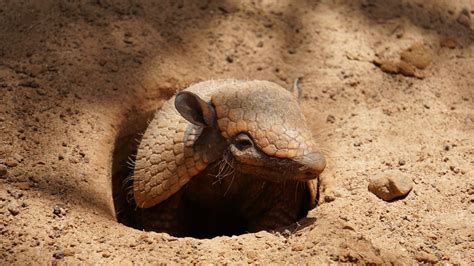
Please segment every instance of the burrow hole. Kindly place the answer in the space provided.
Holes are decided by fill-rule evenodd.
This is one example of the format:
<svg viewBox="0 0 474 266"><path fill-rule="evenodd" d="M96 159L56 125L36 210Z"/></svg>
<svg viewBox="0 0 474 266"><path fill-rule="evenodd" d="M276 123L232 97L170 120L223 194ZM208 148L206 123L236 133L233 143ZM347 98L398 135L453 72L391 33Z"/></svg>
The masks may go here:
<svg viewBox="0 0 474 266"><path fill-rule="evenodd" d="M112 180L113 198L117 221L127 226L142 230L149 230L141 224L137 209L133 203L133 198L126 194L128 190L132 185L129 177L133 175L133 164L141 137L145 131L149 121L153 118L155 110L139 114L134 112L128 115L118 132L115 143L115 147L113 155L112 172ZM180 237L211 238L218 236L227 236L238 235L248 233L247 222L241 217L231 208L225 208L217 210L202 209L197 204L188 204L183 211L189 215L190 224L186 231L178 232L166 232L172 235ZM314 219L306 218L307 212L303 212L298 222L287 227L290 230L295 230L303 228L308 225L313 223ZM155 217L159 218L159 213Z"/></svg>

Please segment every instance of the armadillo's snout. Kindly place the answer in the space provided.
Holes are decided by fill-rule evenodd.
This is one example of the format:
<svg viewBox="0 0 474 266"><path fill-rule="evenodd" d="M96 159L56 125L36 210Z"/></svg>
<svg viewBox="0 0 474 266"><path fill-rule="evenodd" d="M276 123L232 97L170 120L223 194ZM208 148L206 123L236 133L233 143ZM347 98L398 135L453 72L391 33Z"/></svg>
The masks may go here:
<svg viewBox="0 0 474 266"><path fill-rule="evenodd" d="M325 158L323 154L319 152L313 152L294 159L302 166L299 169L301 175L298 176L298 179L308 180L317 178L324 170L326 166L326 162Z"/></svg>

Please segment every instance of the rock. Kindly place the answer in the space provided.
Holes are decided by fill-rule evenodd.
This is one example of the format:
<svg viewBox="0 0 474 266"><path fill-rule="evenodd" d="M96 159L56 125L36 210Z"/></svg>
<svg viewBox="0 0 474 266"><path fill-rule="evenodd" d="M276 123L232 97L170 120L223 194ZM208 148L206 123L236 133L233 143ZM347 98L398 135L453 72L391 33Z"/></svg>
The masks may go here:
<svg viewBox="0 0 474 266"><path fill-rule="evenodd" d="M19 212L19 207L16 203L13 203L9 204L7 208L10 213L14 216L18 215L20 211Z"/></svg>
<svg viewBox="0 0 474 266"><path fill-rule="evenodd" d="M331 188L326 188L322 193L323 202L329 203L330 202L334 201L338 198L341 198L349 196L349 192L338 187L329 187Z"/></svg>
<svg viewBox="0 0 474 266"><path fill-rule="evenodd" d="M416 256L416 260L422 263L435 264L440 260L433 254L428 253L423 251L420 251Z"/></svg>
<svg viewBox="0 0 474 266"><path fill-rule="evenodd" d="M4 176L6 175L8 170L6 165L2 164L0 164L0 177Z"/></svg>
<svg viewBox="0 0 474 266"><path fill-rule="evenodd" d="M53 257L56 259L63 259L65 255L63 250L62 252L61 250L59 251L55 251L57 252L53 253Z"/></svg>
<svg viewBox="0 0 474 266"><path fill-rule="evenodd" d="M413 186L413 181L408 177L404 175L400 172L392 172L390 173L385 173L378 177L373 178L369 180L368 190L380 198L386 201L391 201L400 197L404 197L412 190Z"/></svg>
<svg viewBox="0 0 474 266"><path fill-rule="evenodd" d="M256 251L250 250L252 251L248 251L246 255L247 255L247 256L250 260L254 260L257 256L258 255Z"/></svg>
<svg viewBox="0 0 474 266"><path fill-rule="evenodd" d="M47 93L44 89L38 88L36 90L37 94L43 96L47 94Z"/></svg>
<svg viewBox="0 0 474 266"><path fill-rule="evenodd" d="M466 8L464 8L460 13L457 19L457 22L464 26L469 27L470 27L470 23L471 25L469 10Z"/></svg>
<svg viewBox="0 0 474 266"><path fill-rule="evenodd" d="M404 36L405 32L405 31L404 27L399 25L399 26L396 27L393 31L394 35L395 33L396 38L400 39L401 38Z"/></svg>
<svg viewBox="0 0 474 266"><path fill-rule="evenodd" d="M281 235L285 237L288 237L292 235L290 234L292 234L290 230L286 229L282 232L281 231Z"/></svg>
<svg viewBox="0 0 474 266"><path fill-rule="evenodd" d="M328 115L326 121L327 123L331 123L331 124L335 123L336 118L332 115Z"/></svg>
<svg viewBox="0 0 474 266"><path fill-rule="evenodd" d="M235 12L239 11L239 9L237 5L229 4L224 1L218 7L219 10L225 14L231 13L235 13Z"/></svg>
<svg viewBox="0 0 474 266"><path fill-rule="evenodd" d="M451 37L447 37L440 40L440 46L443 47L451 49L454 49L458 46L458 42L455 38Z"/></svg>
<svg viewBox="0 0 474 266"><path fill-rule="evenodd" d="M411 77L415 77L416 75L415 70L416 72L415 67L409 64L404 61L400 61L398 64L399 70L402 75Z"/></svg>
<svg viewBox="0 0 474 266"><path fill-rule="evenodd" d="M6 166L11 167L15 167L19 164L18 163L15 159L11 158L9 158L5 160L4 163Z"/></svg>
<svg viewBox="0 0 474 266"><path fill-rule="evenodd" d="M21 199L19 198L23 197L23 192L15 190L8 190L9 193L13 198L17 199Z"/></svg>
<svg viewBox="0 0 474 266"><path fill-rule="evenodd" d="M410 47L402 52L400 55L402 60L420 69L424 69L430 64L432 60L431 56L428 52L424 45L421 43L415 43Z"/></svg>
<svg viewBox="0 0 474 266"><path fill-rule="evenodd" d="M380 61L380 69L384 72L388 73L395 74L399 73L399 69L396 63L389 61L385 60L381 60L383 61Z"/></svg>
<svg viewBox="0 0 474 266"><path fill-rule="evenodd" d="M270 237L272 236L269 232L265 231L259 231L257 232L253 235L257 238L261 238Z"/></svg>
<svg viewBox="0 0 474 266"><path fill-rule="evenodd" d="M29 190L31 188L31 184L28 182L19 182L18 184L17 182L17 187L21 190Z"/></svg>
<svg viewBox="0 0 474 266"><path fill-rule="evenodd" d="M355 231L354 226L349 224L344 224L346 225L343 225L342 229L353 231Z"/></svg>
<svg viewBox="0 0 474 266"><path fill-rule="evenodd" d="M292 250L293 251L301 251L305 248L304 247L301 243L297 243L293 245Z"/></svg>
<svg viewBox="0 0 474 266"><path fill-rule="evenodd" d="M18 84L19 86L23 87L34 88L38 88L39 86L40 85L36 82L32 80L27 80L29 81L23 81Z"/></svg>
<svg viewBox="0 0 474 266"><path fill-rule="evenodd" d="M452 165L449 167L451 171L452 171L456 174L458 174L460 171L460 169Z"/></svg>
<svg viewBox="0 0 474 266"><path fill-rule="evenodd" d="M42 66L38 65L30 65L26 71L28 75L30 75L32 77L36 77L40 74L44 72L44 68Z"/></svg>
<svg viewBox="0 0 474 266"><path fill-rule="evenodd" d="M65 249L64 252L64 256L73 256L75 255L75 251L71 249Z"/></svg>
<svg viewBox="0 0 474 266"><path fill-rule="evenodd" d="M66 215L67 211L67 209L63 206L59 205L55 205L53 208L53 214L54 214L59 217L62 217Z"/></svg>

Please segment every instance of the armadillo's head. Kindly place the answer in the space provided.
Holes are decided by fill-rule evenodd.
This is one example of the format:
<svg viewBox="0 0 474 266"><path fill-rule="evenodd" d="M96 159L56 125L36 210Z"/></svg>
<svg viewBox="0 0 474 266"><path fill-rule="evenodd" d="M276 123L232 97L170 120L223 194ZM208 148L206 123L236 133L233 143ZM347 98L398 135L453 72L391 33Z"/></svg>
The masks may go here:
<svg viewBox="0 0 474 266"><path fill-rule="evenodd" d="M303 181L316 178L325 168L325 158L318 150L298 103L294 96L288 91L274 83L263 81L242 83L220 89L211 98L210 102L206 102L194 93L183 91L176 96L175 105L179 113L190 122L208 129L207 132L213 132L221 138L219 147L208 144L217 140L204 136L196 149L201 149L200 153L213 158L231 155L232 166L240 172L257 176L276 182L290 179ZM206 151L206 147L213 147Z"/></svg>

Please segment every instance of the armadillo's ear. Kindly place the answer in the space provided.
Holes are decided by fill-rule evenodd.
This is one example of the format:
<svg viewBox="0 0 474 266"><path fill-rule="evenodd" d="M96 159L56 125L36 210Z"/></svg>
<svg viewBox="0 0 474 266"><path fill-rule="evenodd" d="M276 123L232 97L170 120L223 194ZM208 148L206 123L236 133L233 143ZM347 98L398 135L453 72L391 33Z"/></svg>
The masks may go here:
<svg viewBox="0 0 474 266"><path fill-rule="evenodd" d="M188 121L193 124L204 127L210 127L214 125L216 117L214 107L210 104L201 99L198 95L188 91L181 91L176 95L175 100L175 106L178 112Z"/></svg>
<svg viewBox="0 0 474 266"><path fill-rule="evenodd" d="M289 90L299 102L302 96L302 90L300 84L300 78L298 78L294 80L293 87L290 89Z"/></svg>

